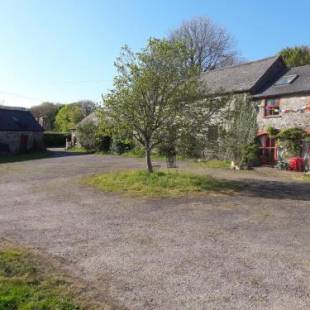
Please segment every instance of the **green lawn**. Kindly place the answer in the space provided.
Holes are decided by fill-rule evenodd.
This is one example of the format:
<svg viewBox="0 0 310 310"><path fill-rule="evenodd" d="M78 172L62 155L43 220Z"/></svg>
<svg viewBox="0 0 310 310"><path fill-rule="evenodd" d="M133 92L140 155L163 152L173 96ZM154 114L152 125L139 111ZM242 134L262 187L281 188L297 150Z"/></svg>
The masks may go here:
<svg viewBox="0 0 310 310"><path fill-rule="evenodd" d="M89 153L89 151L88 151L83 147L73 146L75 147L70 148L67 150L68 152L77 153Z"/></svg>
<svg viewBox="0 0 310 310"><path fill-rule="evenodd" d="M212 192L231 193L239 189L239 186L231 182L218 180L209 176L178 172L155 172L151 174L143 170L131 170L133 171L128 171L91 176L84 180L85 183L96 187L103 191L110 192L116 192L125 193L133 196L156 197L180 197L185 195Z"/></svg>
<svg viewBox="0 0 310 310"><path fill-rule="evenodd" d="M0 154L0 163L5 163L18 162L32 160L46 158L50 156L51 156L52 153L48 151L42 151L38 152L34 152L25 154L13 155L9 155L1 156Z"/></svg>
<svg viewBox="0 0 310 310"><path fill-rule="evenodd" d="M121 156L126 157L140 158L144 158L145 157L145 153L144 150L140 149L134 149L129 151L128 151L121 154Z"/></svg>
<svg viewBox="0 0 310 310"><path fill-rule="evenodd" d="M0 250L0 310L24 309L39 310L65 310L82 309L78 304L73 301L73 295L70 284L60 276L53 275L49 269L48 264L34 254L27 250L7 245L1 245Z"/></svg>
<svg viewBox="0 0 310 310"><path fill-rule="evenodd" d="M218 160L209 160L207 161L203 161L195 162L194 165L203 167L208 168L220 168L225 169L230 168L230 161Z"/></svg>

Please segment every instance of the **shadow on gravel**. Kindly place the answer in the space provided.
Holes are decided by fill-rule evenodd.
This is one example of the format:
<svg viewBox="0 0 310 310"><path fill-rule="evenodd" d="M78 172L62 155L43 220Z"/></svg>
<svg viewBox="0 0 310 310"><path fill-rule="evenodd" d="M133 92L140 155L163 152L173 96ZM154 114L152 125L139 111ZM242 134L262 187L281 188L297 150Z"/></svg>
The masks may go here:
<svg viewBox="0 0 310 310"><path fill-rule="evenodd" d="M41 159L46 158L53 156L53 152L47 151L42 151L38 152L33 152L25 154L13 155L6 155L0 156L0 164L19 162L26 161Z"/></svg>
<svg viewBox="0 0 310 310"><path fill-rule="evenodd" d="M75 156L88 155L93 153L81 152L69 152L62 150L57 150L49 149L45 151L27 153L23 154L13 155L6 155L0 156L0 164L3 163L3 164L10 163L28 161L42 159L49 158L62 157Z"/></svg>
<svg viewBox="0 0 310 310"><path fill-rule="evenodd" d="M273 199L290 199L295 200L310 201L310 183L287 182L273 181L262 180L246 179L248 180L237 181L235 182L243 187L243 191L241 191L241 195L245 195L251 197L255 197Z"/></svg>

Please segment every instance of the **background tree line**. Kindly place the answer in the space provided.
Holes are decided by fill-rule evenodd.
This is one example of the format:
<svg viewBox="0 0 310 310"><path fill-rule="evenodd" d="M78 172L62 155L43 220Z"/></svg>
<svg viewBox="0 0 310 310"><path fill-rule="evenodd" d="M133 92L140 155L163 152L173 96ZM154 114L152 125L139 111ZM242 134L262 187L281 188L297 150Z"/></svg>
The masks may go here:
<svg viewBox="0 0 310 310"><path fill-rule="evenodd" d="M30 109L35 118L39 121L43 119L43 126L46 131L50 131L67 132L71 129L75 127L79 122L91 113L96 110L97 106L93 101L87 100L82 100L72 103L68 104L64 104L48 102L43 102L42 104L35 106Z"/></svg>

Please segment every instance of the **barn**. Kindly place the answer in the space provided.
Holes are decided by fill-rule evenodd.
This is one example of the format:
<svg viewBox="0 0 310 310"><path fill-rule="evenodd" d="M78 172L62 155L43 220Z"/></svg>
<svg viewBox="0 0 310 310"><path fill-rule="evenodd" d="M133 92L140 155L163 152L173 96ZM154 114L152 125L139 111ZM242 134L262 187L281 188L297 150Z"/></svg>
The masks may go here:
<svg viewBox="0 0 310 310"><path fill-rule="evenodd" d="M30 151L42 149L44 147L43 140L43 129L34 118L30 111L22 108L15 108L0 106L0 155L13 154L25 153Z"/></svg>

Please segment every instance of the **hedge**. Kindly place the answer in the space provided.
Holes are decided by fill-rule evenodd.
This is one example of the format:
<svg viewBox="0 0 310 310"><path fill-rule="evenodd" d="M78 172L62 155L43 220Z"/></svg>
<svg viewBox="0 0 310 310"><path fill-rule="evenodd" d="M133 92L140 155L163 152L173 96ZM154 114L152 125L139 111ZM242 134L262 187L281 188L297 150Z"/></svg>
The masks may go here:
<svg viewBox="0 0 310 310"><path fill-rule="evenodd" d="M68 133L50 132L44 132L44 143L46 147L65 147L66 143L66 138L70 138L70 134Z"/></svg>

